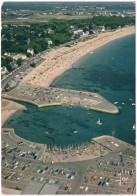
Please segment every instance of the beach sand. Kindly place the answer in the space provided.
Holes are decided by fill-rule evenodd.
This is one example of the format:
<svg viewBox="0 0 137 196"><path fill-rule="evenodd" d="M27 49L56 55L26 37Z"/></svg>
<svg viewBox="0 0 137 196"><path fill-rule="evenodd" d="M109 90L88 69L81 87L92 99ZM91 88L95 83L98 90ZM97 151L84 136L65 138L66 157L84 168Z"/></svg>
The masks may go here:
<svg viewBox="0 0 137 196"><path fill-rule="evenodd" d="M8 99L8 101L4 99L2 99L2 103L1 116L1 126L3 126L3 125L8 118L14 113L19 110L26 110L26 107L20 104L16 103L12 101L9 101Z"/></svg>
<svg viewBox="0 0 137 196"><path fill-rule="evenodd" d="M98 37L92 39L84 42L80 42L76 45L71 47L62 47L58 49L54 50L54 49L45 56L45 61L44 61L32 71L22 80L21 84L25 84L47 88L51 85L54 80L61 75L66 71L72 68L76 62L77 61L82 57L87 54L108 43L116 39L135 33L135 27L133 26L129 26L131 27L127 27L119 29L113 32L109 32L103 33L98 35Z"/></svg>

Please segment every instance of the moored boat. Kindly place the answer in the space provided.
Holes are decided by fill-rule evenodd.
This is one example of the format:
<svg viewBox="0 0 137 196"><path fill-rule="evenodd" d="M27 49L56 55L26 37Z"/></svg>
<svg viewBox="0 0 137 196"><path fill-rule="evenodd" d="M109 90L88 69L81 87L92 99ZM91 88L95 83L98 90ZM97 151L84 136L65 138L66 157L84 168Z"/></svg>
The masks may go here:
<svg viewBox="0 0 137 196"><path fill-rule="evenodd" d="M98 125L102 125L102 122L100 121L100 117L97 122Z"/></svg>

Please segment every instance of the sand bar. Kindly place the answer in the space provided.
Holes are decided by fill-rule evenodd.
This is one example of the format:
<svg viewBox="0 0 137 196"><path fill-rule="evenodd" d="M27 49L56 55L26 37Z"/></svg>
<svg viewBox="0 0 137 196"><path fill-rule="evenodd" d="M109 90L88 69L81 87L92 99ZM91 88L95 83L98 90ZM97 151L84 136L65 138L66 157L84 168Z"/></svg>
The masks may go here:
<svg viewBox="0 0 137 196"><path fill-rule="evenodd" d="M34 86L38 86L46 88L48 88L56 78L63 74L66 71L72 68L76 62L77 61L82 57L87 54L108 43L116 39L135 33L135 27L133 26L129 26L131 27L127 27L119 29L113 32L109 32L103 33L98 35L98 37L92 39L84 42L80 42L76 45L71 47L62 47L58 49L54 50L54 49L45 56L45 61L43 62L32 71L22 80L21 84L26 84Z"/></svg>

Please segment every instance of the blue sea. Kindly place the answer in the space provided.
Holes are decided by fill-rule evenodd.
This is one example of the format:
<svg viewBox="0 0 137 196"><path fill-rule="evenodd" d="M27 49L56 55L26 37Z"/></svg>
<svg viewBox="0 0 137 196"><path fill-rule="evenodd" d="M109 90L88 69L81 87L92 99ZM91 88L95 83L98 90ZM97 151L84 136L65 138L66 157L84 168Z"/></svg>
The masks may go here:
<svg viewBox="0 0 137 196"><path fill-rule="evenodd" d="M17 135L31 141L51 145L61 146L65 147L72 144L77 146L78 144L87 143L94 137L105 135L112 135L112 131L115 130L114 136L131 144L135 145L135 131L131 129L135 122L135 106L131 105L135 102L135 35L130 35L111 42L104 46L85 56L76 63L74 68L66 72L52 83L52 87L56 87L94 92L98 93L110 101L111 103L118 102L117 106L120 107L120 113L116 115L102 113L77 107L70 108L66 106L48 107L39 109L32 105L23 103L28 109L28 111L18 111L8 119L4 125L4 127L13 127ZM100 118L102 125L97 125L97 120ZM72 133L78 130L77 134Z"/></svg>

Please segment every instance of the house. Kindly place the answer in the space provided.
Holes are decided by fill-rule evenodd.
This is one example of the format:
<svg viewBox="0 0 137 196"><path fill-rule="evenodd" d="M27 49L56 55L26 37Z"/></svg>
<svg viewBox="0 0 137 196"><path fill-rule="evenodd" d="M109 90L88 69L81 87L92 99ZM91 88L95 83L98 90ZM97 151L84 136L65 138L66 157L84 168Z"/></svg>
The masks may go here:
<svg viewBox="0 0 137 196"><path fill-rule="evenodd" d="M34 53L34 50L33 49L29 49L28 48L27 53L30 53L33 57Z"/></svg>
<svg viewBox="0 0 137 196"><path fill-rule="evenodd" d="M11 56L10 51L8 54L7 52L3 54L6 56Z"/></svg>
<svg viewBox="0 0 137 196"><path fill-rule="evenodd" d="M10 64L14 70L16 68L19 66L15 63L17 62L12 61L14 62L10 62Z"/></svg>
<svg viewBox="0 0 137 196"><path fill-rule="evenodd" d="M24 188L21 194L22 195L56 195L58 192L59 186L53 185L45 184L38 182L34 182L30 181L32 182L28 182L26 186Z"/></svg>
<svg viewBox="0 0 137 196"><path fill-rule="evenodd" d="M46 40L48 44L48 46L54 43L52 41L50 38L46 38Z"/></svg>
<svg viewBox="0 0 137 196"><path fill-rule="evenodd" d="M84 34L83 30L79 29L80 30L74 31L74 35L78 35L82 36Z"/></svg>
<svg viewBox="0 0 137 196"><path fill-rule="evenodd" d="M1 68L1 74L2 76L6 74L7 72L8 74L8 71L6 67L4 66L2 67Z"/></svg>
<svg viewBox="0 0 137 196"><path fill-rule="evenodd" d="M55 33L54 32L52 29L48 29L48 33L51 34Z"/></svg>
<svg viewBox="0 0 137 196"><path fill-rule="evenodd" d="M26 55L22 54L17 54L13 56L14 61L15 60L18 60L20 57L23 61L24 60L27 58Z"/></svg>

